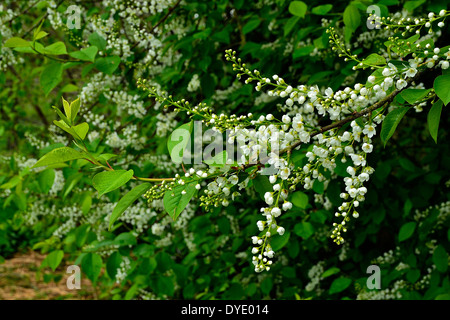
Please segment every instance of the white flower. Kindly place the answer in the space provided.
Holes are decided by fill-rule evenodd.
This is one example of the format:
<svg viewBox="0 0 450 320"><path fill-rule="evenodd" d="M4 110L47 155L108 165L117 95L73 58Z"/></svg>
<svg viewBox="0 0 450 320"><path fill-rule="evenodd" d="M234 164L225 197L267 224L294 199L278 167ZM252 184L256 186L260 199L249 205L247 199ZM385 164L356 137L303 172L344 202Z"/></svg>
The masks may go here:
<svg viewBox="0 0 450 320"><path fill-rule="evenodd" d="M280 208L276 207L275 207L271 210L271 214L275 217L277 217L281 215L281 211Z"/></svg>
<svg viewBox="0 0 450 320"><path fill-rule="evenodd" d="M290 99L285 100L287 101L285 102L288 107L292 107L293 103L293 100L289 98Z"/></svg>
<svg viewBox="0 0 450 320"><path fill-rule="evenodd" d="M372 138L376 133L376 128L375 130L376 125L372 124L369 124L364 127L363 133L369 137L370 138Z"/></svg>
<svg viewBox="0 0 450 320"><path fill-rule="evenodd" d="M282 120L283 123L288 124L291 122L291 118L287 115L283 115Z"/></svg>
<svg viewBox="0 0 450 320"><path fill-rule="evenodd" d="M266 192L264 196L265 201L268 205L272 205L274 201L274 199L271 192Z"/></svg>
<svg viewBox="0 0 450 320"><path fill-rule="evenodd" d="M289 178L290 173L290 169L286 167L287 168L280 169L279 174L281 178L281 179L286 180Z"/></svg>
<svg viewBox="0 0 450 320"><path fill-rule="evenodd" d="M401 90L407 86L407 82L403 79L399 79L398 81L397 79L396 86L398 90Z"/></svg>
<svg viewBox="0 0 450 320"><path fill-rule="evenodd" d="M285 231L286 230L282 227L278 227L277 230L277 231L279 235L283 235Z"/></svg>
<svg viewBox="0 0 450 320"><path fill-rule="evenodd" d="M233 175L228 178L228 182L234 185L236 185L237 184L239 180L237 176L235 175Z"/></svg>
<svg viewBox="0 0 450 320"><path fill-rule="evenodd" d="M415 68L410 68L405 72L404 73L406 77L414 77L417 73L417 69Z"/></svg>
<svg viewBox="0 0 450 320"><path fill-rule="evenodd" d="M283 203L282 208L285 212L286 211L292 208L292 203L287 201Z"/></svg>
<svg viewBox="0 0 450 320"><path fill-rule="evenodd" d="M362 146L363 151L367 153L371 153L373 149L373 146L370 144L366 143L365 142Z"/></svg>

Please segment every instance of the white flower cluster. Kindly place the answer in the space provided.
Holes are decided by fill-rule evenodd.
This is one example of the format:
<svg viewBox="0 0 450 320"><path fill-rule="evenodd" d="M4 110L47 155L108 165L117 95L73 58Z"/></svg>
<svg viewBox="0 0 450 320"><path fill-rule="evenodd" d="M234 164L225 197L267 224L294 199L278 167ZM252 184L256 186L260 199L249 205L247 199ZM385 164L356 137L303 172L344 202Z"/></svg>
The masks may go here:
<svg viewBox="0 0 450 320"><path fill-rule="evenodd" d="M197 91L200 87L200 80L198 74L194 74L194 76L193 76L188 84L187 89L187 91L192 92L193 92Z"/></svg>
<svg viewBox="0 0 450 320"><path fill-rule="evenodd" d="M120 266L117 270L115 278L116 283L119 284L123 282L127 276L128 274L128 272L131 268L131 262L129 257L123 256L121 261Z"/></svg>
<svg viewBox="0 0 450 320"><path fill-rule="evenodd" d="M322 278L323 277L321 277L324 271L324 261L319 261L316 265L312 266L308 272L308 277L311 281L306 285L305 290L309 292L315 290L316 293L319 297L323 291L320 287L320 282Z"/></svg>
<svg viewBox="0 0 450 320"><path fill-rule="evenodd" d="M130 115L134 115L136 118L141 119L145 116L147 112L143 105L143 101L139 100L141 98L137 95L132 95L125 91L110 91L105 93L105 97L112 102L117 105L117 115L121 116L124 111Z"/></svg>
<svg viewBox="0 0 450 320"><path fill-rule="evenodd" d="M408 284L403 280L398 280L393 284L392 288L389 288L381 290L373 290L369 291L363 290L359 292L356 298L358 300L395 300L403 298L400 290L404 289Z"/></svg>
<svg viewBox="0 0 450 320"><path fill-rule="evenodd" d="M0 5L0 38L4 41L8 40L9 38L13 37L13 33L9 26L8 22L13 20L18 14L17 12L9 8L7 9ZM16 57L12 49L7 47L1 46L0 55L0 71L4 71L9 67L19 64L23 64L25 60L21 57Z"/></svg>

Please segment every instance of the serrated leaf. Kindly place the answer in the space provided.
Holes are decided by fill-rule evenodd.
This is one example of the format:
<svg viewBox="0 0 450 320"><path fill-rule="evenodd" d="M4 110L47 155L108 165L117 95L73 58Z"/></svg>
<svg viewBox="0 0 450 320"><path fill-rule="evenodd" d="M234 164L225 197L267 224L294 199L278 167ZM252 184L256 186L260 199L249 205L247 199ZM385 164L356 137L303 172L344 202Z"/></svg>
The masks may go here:
<svg viewBox="0 0 450 320"><path fill-rule="evenodd" d="M92 282L96 282L97 279L101 272L102 267L103 263L102 259L99 255L95 253L89 252L84 255L81 262L81 269Z"/></svg>
<svg viewBox="0 0 450 320"><path fill-rule="evenodd" d="M208 159L205 159L204 162L210 166L219 167L223 167L226 163L228 158L228 154L226 150L224 150L213 157Z"/></svg>
<svg viewBox="0 0 450 320"><path fill-rule="evenodd" d="M109 229L110 228L123 212L139 198L151 187L151 184L147 183L146 183L139 185L134 188L131 190L121 198L114 208L112 213L110 217L109 225Z"/></svg>
<svg viewBox="0 0 450 320"><path fill-rule="evenodd" d="M292 196L291 200L294 205L299 208L304 209L307 207L308 203L309 200L307 195L301 191L297 191L293 193Z"/></svg>
<svg viewBox="0 0 450 320"><path fill-rule="evenodd" d="M69 55L70 56L76 59L78 59L84 61L88 61L93 62L95 61L95 57L98 51L98 50L97 46L92 46L85 48L78 51L70 52Z"/></svg>
<svg viewBox="0 0 450 320"><path fill-rule="evenodd" d="M380 137L384 145L385 147L387 142L390 138L391 138L395 131L398 125L407 111L411 109L410 107L403 107L395 109L388 114L383 121L381 130Z"/></svg>
<svg viewBox="0 0 450 320"><path fill-rule="evenodd" d="M88 123L84 122L80 124L73 127L72 128L73 130L81 140L84 140L86 136L88 131L89 131L89 127Z"/></svg>
<svg viewBox="0 0 450 320"><path fill-rule="evenodd" d="M118 56L109 56L111 57L107 57L99 58L97 59L94 64L95 68L104 73L107 74L111 75L118 68L121 61L120 57Z"/></svg>
<svg viewBox="0 0 450 320"><path fill-rule="evenodd" d="M189 203L195 193L196 189L195 187L198 182L194 181L184 185L180 185L172 189L165 192L163 200L164 207L167 213L171 216L173 220L176 220L177 218ZM182 194L184 190L185 194Z"/></svg>
<svg viewBox="0 0 450 320"><path fill-rule="evenodd" d="M88 41L91 45L95 46L101 51L105 51L106 47L106 40L101 36L97 33L95 32L88 36Z"/></svg>
<svg viewBox="0 0 450 320"><path fill-rule="evenodd" d="M53 186L55 178L55 171L52 169L47 169L39 173L37 179L40 187L43 193L47 194Z"/></svg>
<svg viewBox="0 0 450 320"><path fill-rule="evenodd" d="M69 121L70 125L72 124L71 118L72 120L71 114L71 110L69 102L64 99L64 97L62 97L63 108L66 116Z"/></svg>
<svg viewBox="0 0 450 320"><path fill-rule="evenodd" d="M434 251L433 254L432 258L433 262L436 266L437 270L442 273L446 273L448 268L448 254L444 247L442 245L438 245Z"/></svg>
<svg viewBox="0 0 450 320"><path fill-rule="evenodd" d="M242 29L242 33L245 34L246 34L252 31L258 27L261 24L262 20L258 19L253 19L246 23Z"/></svg>
<svg viewBox="0 0 450 320"><path fill-rule="evenodd" d="M314 228L312 224L308 222L300 222L294 226L294 232L299 236L305 240L306 240L311 237L314 233Z"/></svg>
<svg viewBox="0 0 450 320"><path fill-rule="evenodd" d="M48 33L44 31L40 31L35 35L34 36L34 40L38 40L47 36L48 34Z"/></svg>
<svg viewBox="0 0 450 320"><path fill-rule="evenodd" d="M430 134L435 142L436 144L437 142L437 137L438 133L439 125L443 104L442 100L438 100L437 102L433 104L429 112L428 111L427 119L428 127Z"/></svg>
<svg viewBox="0 0 450 320"><path fill-rule="evenodd" d="M287 231L282 235L276 234L271 238L270 243L273 251L274 250L276 252L283 248L285 246L286 246L289 241L290 237L290 233L291 232Z"/></svg>
<svg viewBox="0 0 450 320"><path fill-rule="evenodd" d="M352 34L356 29L357 29L361 22L361 16L358 9L355 5L349 4L344 11L343 16L343 20L346 27L348 27Z"/></svg>
<svg viewBox="0 0 450 320"><path fill-rule="evenodd" d="M71 115L71 120L73 124L77 115L81 105L81 101L80 98L77 98L77 99L73 101L70 103Z"/></svg>
<svg viewBox="0 0 450 320"><path fill-rule="evenodd" d="M99 193L98 198L104 194L112 191L117 189L128 182L132 178L134 174L133 170L116 170L112 171L107 171L101 172L95 175L92 181L94 187Z"/></svg>
<svg viewBox="0 0 450 320"><path fill-rule="evenodd" d="M341 292L348 288L352 282L352 280L348 278L342 277L335 279L331 285L329 290L329 294L332 294Z"/></svg>
<svg viewBox="0 0 450 320"><path fill-rule="evenodd" d="M290 13L301 18L304 18L307 10L307 6L304 2L300 1L294 1L290 2L288 9Z"/></svg>
<svg viewBox="0 0 450 320"><path fill-rule="evenodd" d="M60 147L62 148L57 148L44 155L32 168L34 168L43 166L47 166L72 160L80 159L85 158L85 155L71 148L67 147Z"/></svg>
<svg viewBox="0 0 450 320"><path fill-rule="evenodd" d="M53 63L49 65L42 71L40 78L40 83L45 94L46 96L62 81L63 65L60 63Z"/></svg>
<svg viewBox="0 0 450 320"><path fill-rule="evenodd" d="M340 269L336 267L333 267L329 269L322 273L321 278L326 278L332 275L336 274L340 272Z"/></svg>
<svg viewBox="0 0 450 320"><path fill-rule="evenodd" d="M301 18L297 16L293 16L285 23L284 28L284 36L286 37L292 30L300 19Z"/></svg>
<svg viewBox="0 0 450 320"><path fill-rule="evenodd" d="M319 15L324 15L328 13L333 7L333 5L331 4L324 4L326 5L321 5L314 7L311 11L312 14Z"/></svg>
<svg viewBox="0 0 450 320"><path fill-rule="evenodd" d="M413 234L415 230L417 223L415 222L408 222L401 226L398 237L399 242L405 241L406 240L410 238Z"/></svg>
<svg viewBox="0 0 450 320"><path fill-rule="evenodd" d="M371 54L361 62L363 62L363 64L369 65L373 65L377 66L380 65L384 65L386 64L386 60L384 57L374 53L372 54Z"/></svg>
<svg viewBox="0 0 450 320"><path fill-rule="evenodd" d="M450 89L449 91L450 85L450 74L445 74L447 75L442 75L437 77L434 81L433 87L434 87L436 94L442 101L445 106L450 102Z"/></svg>
<svg viewBox="0 0 450 320"><path fill-rule="evenodd" d="M173 162L178 164L183 162L183 155L186 148L190 140L190 136L193 129L193 122L188 123L184 124L173 131L169 137L167 143L167 147L171 158Z"/></svg>
<svg viewBox="0 0 450 320"><path fill-rule="evenodd" d="M30 47L30 42L21 38L17 37L12 37L5 41L6 42L2 45L5 47L9 47L13 48L18 47Z"/></svg>
<svg viewBox="0 0 450 320"><path fill-rule="evenodd" d="M54 250L56 251L52 251L46 258L47 265L48 265L54 272L61 262L64 256L64 252L61 250Z"/></svg>
<svg viewBox="0 0 450 320"><path fill-rule="evenodd" d="M50 55L60 55L67 54L67 50L65 44L62 42L56 42L44 48L44 53Z"/></svg>
<svg viewBox="0 0 450 320"><path fill-rule="evenodd" d="M419 101L427 96L427 94L432 90L430 89L407 89L400 92L400 96L407 102L412 105Z"/></svg>

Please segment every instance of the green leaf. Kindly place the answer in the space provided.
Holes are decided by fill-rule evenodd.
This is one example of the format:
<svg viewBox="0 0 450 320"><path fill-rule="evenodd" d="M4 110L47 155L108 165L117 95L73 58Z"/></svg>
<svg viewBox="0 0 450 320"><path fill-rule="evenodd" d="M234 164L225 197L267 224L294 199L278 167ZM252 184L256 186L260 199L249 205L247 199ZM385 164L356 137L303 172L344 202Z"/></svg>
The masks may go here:
<svg viewBox="0 0 450 320"><path fill-rule="evenodd" d="M40 83L43 90L46 96L61 82L62 78L63 69L63 65L60 63L53 63L49 65L45 67L45 68L42 72L40 78Z"/></svg>
<svg viewBox="0 0 450 320"><path fill-rule="evenodd" d="M386 60L384 57L374 53L372 54L371 54L361 62L366 65L376 66L380 65L384 65L386 64Z"/></svg>
<svg viewBox="0 0 450 320"><path fill-rule="evenodd" d="M307 195L301 191L297 191L292 194L292 202L295 206L299 208L304 209L306 208L308 204L308 200L309 200Z"/></svg>
<svg viewBox="0 0 450 320"><path fill-rule="evenodd" d="M450 89L449 91L450 85L450 74L445 74L447 75L442 75L437 77L434 81L433 87L434 87L436 94L443 102L445 106L450 102Z"/></svg>
<svg viewBox="0 0 450 320"><path fill-rule="evenodd" d="M307 6L304 2L300 1L293 1L289 4L289 8L288 9L290 13L301 18L304 18L307 10Z"/></svg>
<svg viewBox="0 0 450 320"><path fill-rule="evenodd" d="M290 232L286 231L283 235L276 234L272 237L270 242L272 249L276 252L280 250L285 246L286 246L289 241L290 237Z"/></svg>
<svg viewBox="0 0 450 320"><path fill-rule="evenodd" d="M269 294L273 287L273 281L271 277L266 277L261 283L260 287L263 294L267 295L268 294Z"/></svg>
<svg viewBox="0 0 450 320"><path fill-rule="evenodd" d="M411 1L407 1L405 2L403 8L411 12L415 9L419 7L424 3L427 1L425 0L415 0Z"/></svg>
<svg viewBox="0 0 450 320"><path fill-rule="evenodd" d="M88 131L89 131L89 127L88 123L84 122L76 126L72 127L73 130L81 140L84 140Z"/></svg>
<svg viewBox="0 0 450 320"><path fill-rule="evenodd" d="M76 135L75 131L73 130L71 126L67 125L63 120L54 120L53 123L60 128L75 137Z"/></svg>
<svg viewBox="0 0 450 320"><path fill-rule="evenodd" d="M169 151L169 154L173 162L178 164L183 162L183 155L186 148L190 140L190 136L193 129L193 122L191 122L184 124L173 131L169 137L167 142L167 146Z"/></svg>
<svg viewBox="0 0 450 320"><path fill-rule="evenodd" d="M264 196L266 192L270 192L273 191L273 187L269 180L269 178L265 175L257 175L252 181L254 187L256 191L260 196L262 200L264 200Z"/></svg>
<svg viewBox="0 0 450 320"><path fill-rule="evenodd" d="M47 265L48 265L54 272L61 262L64 256L64 252L61 250L54 250L56 251L52 251L46 258Z"/></svg>
<svg viewBox="0 0 450 320"><path fill-rule="evenodd" d="M415 230L417 223L415 222L407 222L409 223L405 223L400 229L398 237L399 242L405 241L406 240L410 238L413 234Z"/></svg>
<svg viewBox="0 0 450 320"><path fill-rule="evenodd" d="M109 56L111 57L107 57L99 58L97 59L94 64L95 68L104 73L107 74L111 75L117 69L119 65L121 60L119 56Z"/></svg>
<svg viewBox="0 0 450 320"><path fill-rule="evenodd" d="M98 33L94 32L88 37L88 41L91 45L95 46L101 51L105 51L106 47L106 40L101 36Z"/></svg>
<svg viewBox="0 0 450 320"><path fill-rule="evenodd" d="M299 236L305 240L306 240L311 237L314 233L314 228L312 224L308 222L300 222L294 226L294 232Z"/></svg>
<svg viewBox="0 0 450 320"><path fill-rule="evenodd" d="M222 167L225 165L228 158L228 155L226 150L224 150L213 157L208 159L205 159L204 162L210 166L218 167Z"/></svg>
<svg viewBox="0 0 450 320"><path fill-rule="evenodd" d="M28 47L32 44L30 42L21 38L17 37L12 37L5 41L6 42L2 45L5 47L13 47L11 48L20 47Z"/></svg>
<svg viewBox="0 0 450 320"><path fill-rule="evenodd" d="M44 155L32 168L47 166L68 161L72 160L85 158L85 155L71 148L67 147L60 147L62 148L57 148Z"/></svg>
<svg viewBox="0 0 450 320"><path fill-rule="evenodd" d="M103 264L102 259L99 255L95 253L89 252L84 255L82 260L81 261L81 269L87 276L92 282L96 282L97 279L101 272L101 269Z"/></svg>
<svg viewBox="0 0 450 320"><path fill-rule="evenodd" d="M426 97L427 95L431 90L432 89L407 89L400 92L400 96L406 101L410 104L412 105L418 101Z"/></svg>
<svg viewBox="0 0 450 320"><path fill-rule="evenodd" d="M442 245L438 245L434 251L433 253L432 260L434 264L435 264L438 271L442 273L446 273L448 268L448 254L445 249Z"/></svg>
<svg viewBox="0 0 450 320"><path fill-rule="evenodd" d="M242 29L242 33L245 34L246 34L252 31L258 27L261 23L263 21L257 18L255 19L253 19L246 23Z"/></svg>
<svg viewBox="0 0 450 320"><path fill-rule="evenodd" d="M34 35L34 40L38 40L47 36L48 34L47 32L43 31L39 31L38 33Z"/></svg>
<svg viewBox="0 0 450 320"><path fill-rule="evenodd" d="M112 213L110 217L109 226L110 230L114 223L125 210L131 205L147 191L151 186L152 185L148 183L144 183L135 187L121 198L117 204L114 208Z"/></svg>
<svg viewBox="0 0 450 320"><path fill-rule="evenodd" d="M91 46L86 48L79 50L81 51L70 52L69 55L70 56L76 59L78 59L84 61L88 61L93 62L95 61L95 57L98 52L98 50L97 46Z"/></svg>
<svg viewBox="0 0 450 320"><path fill-rule="evenodd" d="M53 186L55 178L55 171L52 169L47 169L41 172L40 172L37 178L39 185L40 186L43 193L47 194Z"/></svg>
<svg viewBox="0 0 450 320"><path fill-rule="evenodd" d="M327 4L323 5L320 5L316 7L315 7L311 10L312 14L319 15L324 15L328 13L333 7L333 5L331 4Z"/></svg>
<svg viewBox="0 0 450 320"><path fill-rule="evenodd" d="M50 55L60 55L67 54L67 50L65 44L62 42L56 42L44 48L44 53Z"/></svg>
<svg viewBox="0 0 450 320"><path fill-rule="evenodd" d="M409 107L403 107L395 109L388 114L383 121L381 130L380 137L384 145L385 147L387 142L390 138L391 138L395 131L398 125L408 110L412 108Z"/></svg>
<svg viewBox="0 0 450 320"><path fill-rule="evenodd" d="M348 278L342 277L335 279L331 285L329 290L329 294L332 294L341 292L349 287L352 282L352 280Z"/></svg>
<svg viewBox="0 0 450 320"><path fill-rule="evenodd" d="M437 100L439 101L435 102L428 113L427 119L429 132L435 142L436 144L437 142L437 137L438 133L439 125L443 104L442 100Z"/></svg>
<svg viewBox="0 0 450 320"><path fill-rule="evenodd" d="M358 9L355 5L349 4L344 11L343 15L343 19L345 26L349 28L352 34L356 29L357 29L361 22L361 16Z"/></svg>
<svg viewBox="0 0 450 320"><path fill-rule="evenodd" d="M73 101L70 103L71 115L71 120L73 124L77 115L81 105L81 101L80 98L77 98L77 99Z"/></svg>
<svg viewBox="0 0 450 320"><path fill-rule="evenodd" d="M94 188L98 191L99 195L97 196L99 197L106 193L110 192L117 189L128 182L132 178L134 174L133 170L115 170L113 171L107 171L101 172L95 175L92 180Z"/></svg>
<svg viewBox="0 0 450 320"><path fill-rule="evenodd" d="M293 16L285 23L284 28L284 36L286 37L292 30L300 19L301 18L297 16Z"/></svg>
<svg viewBox="0 0 450 320"><path fill-rule="evenodd" d="M321 278L326 278L332 275L336 274L340 272L340 269L336 267L333 267L329 269L322 273Z"/></svg>
<svg viewBox="0 0 450 320"><path fill-rule="evenodd" d="M62 97L63 108L66 116L69 121L69 125L72 125L72 120L71 122L72 117L71 114L71 110L69 102L64 99L64 97Z"/></svg>
<svg viewBox="0 0 450 320"><path fill-rule="evenodd" d="M176 220L177 218L185 208L188 204L197 190L195 187L198 182L194 181L183 185L179 185L172 189L165 192L163 200L164 207L167 213L171 216L173 220ZM182 194L184 190L185 194Z"/></svg>

